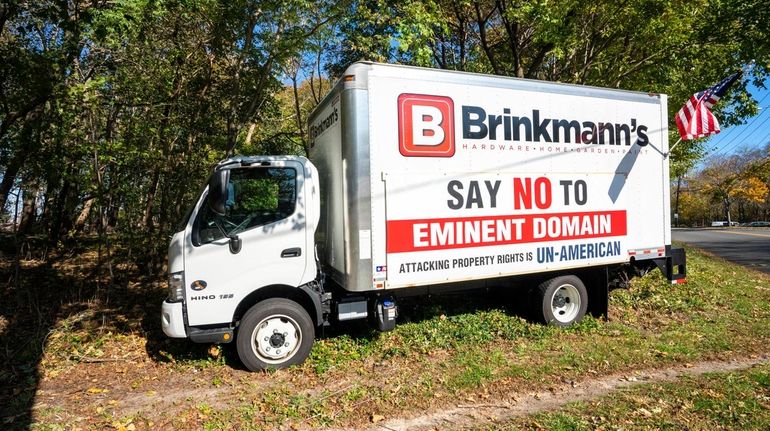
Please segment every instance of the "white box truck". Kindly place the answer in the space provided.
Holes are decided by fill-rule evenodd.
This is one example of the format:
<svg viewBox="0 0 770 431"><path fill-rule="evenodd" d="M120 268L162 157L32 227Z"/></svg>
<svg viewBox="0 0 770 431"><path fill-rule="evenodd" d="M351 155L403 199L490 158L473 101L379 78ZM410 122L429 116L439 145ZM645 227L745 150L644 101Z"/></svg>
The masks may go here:
<svg viewBox="0 0 770 431"><path fill-rule="evenodd" d="M353 64L309 117L310 156L237 156L220 162L168 248L169 296L161 308L164 333L198 342L235 342L242 362L251 370L282 367L302 362L308 355L318 329L334 322L368 317L381 331L394 328L398 299L406 295L499 285L527 290L535 316L546 323L563 326L579 321L586 313L606 315L609 289L657 267L675 284L686 280L684 250L671 248L666 95L662 95L448 71L362 62Z"/></svg>

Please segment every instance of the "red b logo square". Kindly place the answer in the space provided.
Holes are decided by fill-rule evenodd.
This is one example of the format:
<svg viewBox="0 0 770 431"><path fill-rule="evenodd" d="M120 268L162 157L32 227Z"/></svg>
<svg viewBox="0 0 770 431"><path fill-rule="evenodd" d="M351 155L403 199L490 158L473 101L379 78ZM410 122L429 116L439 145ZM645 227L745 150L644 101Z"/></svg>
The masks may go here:
<svg viewBox="0 0 770 431"><path fill-rule="evenodd" d="M408 157L451 157L455 154L453 106L453 101L450 97L403 93L398 98L399 144L399 150L402 155Z"/></svg>

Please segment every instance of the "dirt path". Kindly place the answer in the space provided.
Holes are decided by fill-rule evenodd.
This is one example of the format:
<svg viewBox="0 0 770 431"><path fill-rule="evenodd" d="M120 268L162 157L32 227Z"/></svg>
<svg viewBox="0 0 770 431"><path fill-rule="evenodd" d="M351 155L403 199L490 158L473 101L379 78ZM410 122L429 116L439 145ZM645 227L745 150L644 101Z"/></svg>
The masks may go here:
<svg viewBox="0 0 770 431"><path fill-rule="evenodd" d="M728 372L746 369L753 366L770 362L770 357L765 355L752 358L728 361L710 361L663 369L650 370L631 374L616 374L605 377L577 382L559 382L552 390L529 393L515 393L494 403L478 403L456 404L450 408L411 418L398 418L383 420L365 429L373 431L431 430L436 429L459 429L489 425L496 422L502 422L514 417L538 413L557 409L569 403L594 399L620 389L646 383L676 381L682 376L695 376L712 372Z"/></svg>
<svg viewBox="0 0 770 431"><path fill-rule="evenodd" d="M114 417L121 417L139 414L161 424L173 419L174 415L190 407L205 403L214 407L225 408L242 392L256 388L268 388L276 383L269 376L252 374L245 371L219 367L176 371L165 365L145 361L117 366L110 363L98 364L80 364L57 378L43 380L37 392L34 410L56 407L63 407L69 419L93 416L108 407ZM211 381L221 379L222 385L212 386ZM243 381L251 382L248 386Z"/></svg>

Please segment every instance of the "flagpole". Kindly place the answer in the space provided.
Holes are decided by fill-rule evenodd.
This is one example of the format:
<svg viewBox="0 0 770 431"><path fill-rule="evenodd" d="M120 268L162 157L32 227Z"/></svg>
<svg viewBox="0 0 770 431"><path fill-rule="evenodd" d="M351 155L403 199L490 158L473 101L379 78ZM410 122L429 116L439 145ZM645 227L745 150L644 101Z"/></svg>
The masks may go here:
<svg viewBox="0 0 770 431"><path fill-rule="evenodd" d="M670 147L668 152L664 155L667 156L673 151L673 150L682 140L681 136L675 143L674 145Z"/></svg>

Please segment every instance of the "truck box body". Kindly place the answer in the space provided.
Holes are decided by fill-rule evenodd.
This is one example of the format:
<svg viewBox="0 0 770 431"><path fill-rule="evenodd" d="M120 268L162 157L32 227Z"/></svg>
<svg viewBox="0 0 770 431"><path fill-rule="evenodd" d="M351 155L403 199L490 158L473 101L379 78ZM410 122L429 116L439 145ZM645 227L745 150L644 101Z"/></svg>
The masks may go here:
<svg viewBox="0 0 770 431"><path fill-rule="evenodd" d="M666 95L661 95L383 64L357 63L349 68L345 76L316 109L309 120L310 158L320 173L321 218L316 236L318 256L327 273L348 292L366 292L616 264L665 256L670 241L668 152Z"/></svg>

